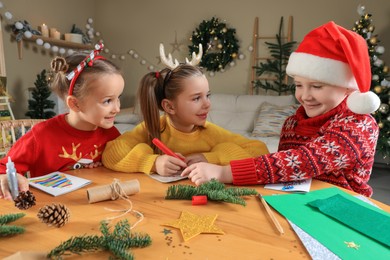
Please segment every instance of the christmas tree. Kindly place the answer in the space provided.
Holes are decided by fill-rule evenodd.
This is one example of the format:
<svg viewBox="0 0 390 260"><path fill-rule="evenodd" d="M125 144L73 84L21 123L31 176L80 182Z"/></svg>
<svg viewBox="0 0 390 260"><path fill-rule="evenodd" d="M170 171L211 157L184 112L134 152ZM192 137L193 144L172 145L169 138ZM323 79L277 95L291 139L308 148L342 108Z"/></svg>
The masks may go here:
<svg viewBox="0 0 390 260"><path fill-rule="evenodd" d="M279 31L276 35L277 43L265 42L271 53L271 58L267 59L266 62L260 62L259 66L254 66L258 79L253 82L255 88L262 88L266 90L266 91L270 90L274 91L280 95L284 93L294 92L295 86L294 84L288 84L288 78L286 72L286 67L293 48L296 42L294 41L285 41L282 36L283 22L283 17L281 17ZM264 74L268 75L262 79L259 78Z"/></svg>
<svg viewBox="0 0 390 260"><path fill-rule="evenodd" d="M371 14L366 13L364 6L359 5L358 12L361 17L355 24L352 30L362 36L366 41L368 46L368 50L370 58L372 77L371 85L370 89L379 96L381 103L379 109L375 112L373 114L377 122L380 129L378 142L377 145L377 151L385 158L390 156L390 111L389 107L390 103L390 81L386 80L389 78L389 67L379 58L385 51L384 47L380 45L380 41L377 34L374 34L375 27L372 23Z"/></svg>
<svg viewBox="0 0 390 260"><path fill-rule="evenodd" d="M51 94L51 92L49 88L49 84L46 78L46 70L42 70L41 74L38 74L35 83L34 82L35 87L32 91L33 100L29 99L28 101L29 105L28 107L29 111L25 115L33 119L47 119L52 117L56 115L54 111L46 109L53 109L55 105L53 101L48 99Z"/></svg>

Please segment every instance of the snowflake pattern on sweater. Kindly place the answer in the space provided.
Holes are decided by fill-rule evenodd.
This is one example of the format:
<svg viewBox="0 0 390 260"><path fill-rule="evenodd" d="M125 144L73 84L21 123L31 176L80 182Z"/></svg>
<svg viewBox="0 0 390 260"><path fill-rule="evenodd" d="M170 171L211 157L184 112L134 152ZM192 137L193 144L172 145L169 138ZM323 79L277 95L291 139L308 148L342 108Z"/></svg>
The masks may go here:
<svg viewBox="0 0 390 260"><path fill-rule="evenodd" d="M251 184L260 184L284 182L313 178L331 183L367 196L372 196L372 189L367 183L369 179L374 161L375 149L379 131L376 121L371 115L360 115L352 112L346 107L345 100L337 107L323 115L312 118L307 117L302 106L297 110L296 114L288 118L283 125L278 152L261 156L250 160L232 162L233 182L238 185ZM248 165L252 165L252 170L248 169ZM246 173L240 170L246 168Z"/></svg>

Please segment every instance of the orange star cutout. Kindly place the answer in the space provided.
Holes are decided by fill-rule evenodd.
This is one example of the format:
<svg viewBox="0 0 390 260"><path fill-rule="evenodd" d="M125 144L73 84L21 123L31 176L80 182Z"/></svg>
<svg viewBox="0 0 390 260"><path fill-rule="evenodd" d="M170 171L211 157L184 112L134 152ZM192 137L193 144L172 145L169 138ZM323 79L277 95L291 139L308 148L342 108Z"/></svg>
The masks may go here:
<svg viewBox="0 0 390 260"><path fill-rule="evenodd" d="M167 226L179 228L184 239L185 242L192 238L202 233L221 234L225 234L218 226L214 225L214 221L215 221L218 215L216 214L212 216L202 216L196 215L192 213L183 211L179 219L171 223L163 224Z"/></svg>

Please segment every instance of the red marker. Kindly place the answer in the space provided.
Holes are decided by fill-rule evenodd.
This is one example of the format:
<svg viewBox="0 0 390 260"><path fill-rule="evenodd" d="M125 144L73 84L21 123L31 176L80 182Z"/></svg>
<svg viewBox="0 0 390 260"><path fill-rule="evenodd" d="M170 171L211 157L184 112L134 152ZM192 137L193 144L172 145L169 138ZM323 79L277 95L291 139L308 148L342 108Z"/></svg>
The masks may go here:
<svg viewBox="0 0 390 260"><path fill-rule="evenodd" d="M179 159L183 161L185 161L185 159L181 157L176 154L171 150L164 144L159 140L159 139L155 138L152 140L153 144L154 144L164 153L168 155L172 156Z"/></svg>

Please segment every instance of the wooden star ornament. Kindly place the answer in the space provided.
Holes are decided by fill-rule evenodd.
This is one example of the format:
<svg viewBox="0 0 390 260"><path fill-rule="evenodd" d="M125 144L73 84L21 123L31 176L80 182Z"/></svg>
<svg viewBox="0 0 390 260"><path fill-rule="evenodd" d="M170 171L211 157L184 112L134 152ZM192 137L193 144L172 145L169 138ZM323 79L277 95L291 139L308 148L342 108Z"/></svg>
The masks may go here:
<svg viewBox="0 0 390 260"><path fill-rule="evenodd" d="M179 43L177 39L177 33L175 30L175 39L173 43L169 43L172 45L172 52L170 53L174 53L177 49L178 52L180 52L180 46L183 45Z"/></svg>
<svg viewBox="0 0 390 260"><path fill-rule="evenodd" d="M187 241L192 238L202 233L219 234L225 234L222 230L214 224L215 221L218 215L217 214L209 216L200 216L189 212L183 211L179 219L171 223L163 224L163 225L172 227L179 228L183 237L184 241Z"/></svg>

